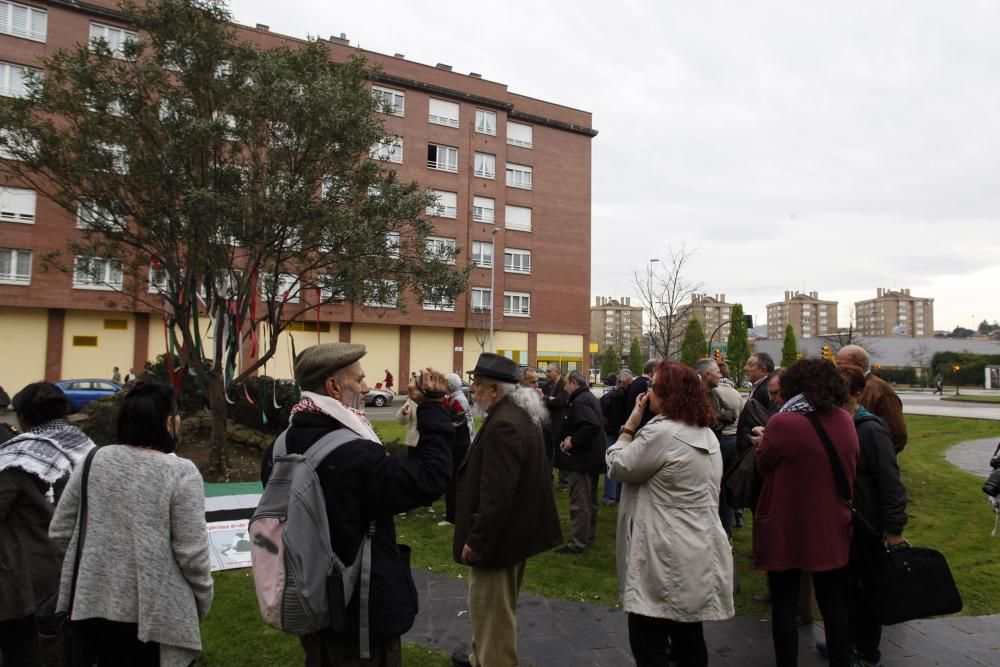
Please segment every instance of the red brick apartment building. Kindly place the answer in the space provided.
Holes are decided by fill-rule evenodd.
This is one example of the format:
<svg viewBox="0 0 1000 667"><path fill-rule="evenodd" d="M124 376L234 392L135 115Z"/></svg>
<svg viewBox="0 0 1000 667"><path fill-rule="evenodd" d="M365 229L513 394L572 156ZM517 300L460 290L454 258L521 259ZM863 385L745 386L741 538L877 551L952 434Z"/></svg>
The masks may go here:
<svg viewBox="0 0 1000 667"><path fill-rule="evenodd" d="M529 366L556 361L569 368L580 367L589 344L591 141L595 134L590 113L511 93L504 84L453 71L448 65L429 66L373 52L360 51L371 62L382 66L372 91L392 103L394 111L384 117L386 128L402 138L398 145L372 149L406 180L415 180L439 193L439 206L432 213L437 243L461 246L461 260L476 262L468 289L449 311L432 308L408 299L408 312L379 313L350 305L323 306L319 324L292 333L299 348L318 341L359 341L370 347L366 363L370 377L379 380L384 368L403 378L410 370L429 365L447 370L471 369L481 349L490 350L489 321L492 308L495 350ZM138 368L165 351L159 315L131 303L106 286L89 285L70 271L46 270L40 258L51 250L66 251L66 241L77 233L77 220L58 206L0 174L0 354L0 384L12 391L33 380L110 376L113 366ZM108 0L28 2L0 2L0 95L18 95L23 68L37 66L37 57L102 35L110 42L130 36L116 3ZM238 26L239 36L266 47L301 41L258 27ZM331 59L340 62L359 52L345 38L330 38ZM286 345L264 371L279 378L291 376ZM104 279L110 283L147 278L124 275L109 261Z"/></svg>

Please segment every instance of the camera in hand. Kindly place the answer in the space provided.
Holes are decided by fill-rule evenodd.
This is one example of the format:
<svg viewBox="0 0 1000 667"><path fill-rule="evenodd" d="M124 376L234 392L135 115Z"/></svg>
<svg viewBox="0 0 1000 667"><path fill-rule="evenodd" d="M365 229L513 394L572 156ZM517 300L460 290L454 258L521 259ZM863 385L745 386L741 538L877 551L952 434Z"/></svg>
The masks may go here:
<svg viewBox="0 0 1000 667"><path fill-rule="evenodd" d="M983 491L988 495L995 498L1000 494L1000 445L999 443L990 461L992 471L983 486Z"/></svg>
<svg viewBox="0 0 1000 667"><path fill-rule="evenodd" d="M446 392L440 391L431 391L424 388L422 381L422 374L416 374L413 378L413 382L416 389L426 398L432 400L439 400L445 397Z"/></svg>

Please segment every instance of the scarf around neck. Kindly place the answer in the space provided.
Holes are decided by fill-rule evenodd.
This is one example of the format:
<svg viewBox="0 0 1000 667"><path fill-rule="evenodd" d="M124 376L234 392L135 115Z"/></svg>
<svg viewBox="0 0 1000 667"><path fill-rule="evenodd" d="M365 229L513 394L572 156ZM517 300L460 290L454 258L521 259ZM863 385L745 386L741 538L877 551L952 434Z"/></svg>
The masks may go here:
<svg viewBox="0 0 1000 667"><path fill-rule="evenodd" d="M307 391L302 391L300 401L291 409L291 415L301 412L324 414L334 419L342 425L355 433L360 437L381 444L383 444L367 417L362 411L348 407L339 401L331 397Z"/></svg>
<svg viewBox="0 0 1000 667"><path fill-rule="evenodd" d="M788 412L806 413L807 412L815 412L815 408L802 393L799 393L787 400L782 407L779 412L783 413Z"/></svg>
<svg viewBox="0 0 1000 667"><path fill-rule="evenodd" d="M35 476L51 486L57 481L70 473L73 467L96 445L83 431L61 419L56 419L43 424L0 444L0 471L12 468L18 468Z"/></svg>

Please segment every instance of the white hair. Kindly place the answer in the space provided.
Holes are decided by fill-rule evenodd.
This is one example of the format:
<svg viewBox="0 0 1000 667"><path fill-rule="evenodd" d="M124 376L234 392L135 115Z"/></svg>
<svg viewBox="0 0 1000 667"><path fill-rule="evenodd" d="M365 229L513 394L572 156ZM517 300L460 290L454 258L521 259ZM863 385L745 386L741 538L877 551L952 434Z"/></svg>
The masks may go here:
<svg viewBox="0 0 1000 667"><path fill-rule="evenodd" d="M447 385L450 392L453 393L461 390L462 386L462 381L460 376L455 373L451 373L446 376Z"/></svg>
<svg viewBox="0 0 1000 667"><path fill-rule="evenodd" d="M530 387L523 387L513 383L495 382L494 385L498 387L499 395L498 401L508 396L513 404L526 412L534 423L540 426L548 420L548 412L541 400L541 398L536 390ZM483 411L477 399L474 405L474 414L480 416L489 409Z"/></svg>

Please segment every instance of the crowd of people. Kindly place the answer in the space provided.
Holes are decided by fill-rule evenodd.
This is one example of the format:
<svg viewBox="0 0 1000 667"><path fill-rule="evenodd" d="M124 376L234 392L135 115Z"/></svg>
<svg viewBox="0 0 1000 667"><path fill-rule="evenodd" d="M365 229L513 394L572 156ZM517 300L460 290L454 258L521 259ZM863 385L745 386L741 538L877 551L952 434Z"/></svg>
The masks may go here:
<svg viewBox="0 0 1000 667"><path fill-rule="evenodd" d="M281 459L268 449L260 467L266 494L277 463L339 433L342 442L315 466L333 551L344 564L370 546L369 580L344 598L339 623L299 637L309 665L402 665L401 636L413 626L418 607L408 547L398 543L394 517L446 498L442 526L453 526L453 558L467 567L471 650L455 651L453 664L481 667L517 665L518 632L516 608L528 558L548 550L570 559L588 552L595 544L600 502L617 507L615 550L620 595L627 621L629 645L637 665L708 665L703 623L733 617L736 580L731 537L752 513L754 566L766 575L776 665L797 665L798 625L810 621L813 594L824 620L825 650L833 667L878 665L881 629L873 601L878 564L852 545L851 504L879 532L886 547L902 543L907 501L895 458L907 441L900 401L891 387L869 372L868 356L859 346L842 347L835 362L809 358L777 371L768 354L754 354L743 369L750 384L745 396L735 386L727 366L706 358L693 368L671 360L651 360L637 378L626 368L608 378L600 399L582 373L550 364L543 374L496 354L482 353L471 373L471 402L463 393L461 376L426 368L412 375L398 419L407 426L405 455L388 454L363 410L365 345L330 342L305 349L295 360L294 375L302 394L281 437ZM199 622L210 609L212 594L201 475L190 461L173 455L180 426L176 398L169 387L139 382L124 397L118 419L118 444L99 447L65 420L70 406L59 388L45 382L28 385L11 400L23 433L0 445L0 589L0 654L7 665L190 665L201 650ZM760 498L747 507L734 506L724 490L723 478L746 456L754 457ZM38 639L37 617L53 599L73 624L58 648ZM569 528L565 541L554 499L562 487L569 496ZM850 498L837 486L838 473L848 479Z"/></svg>

